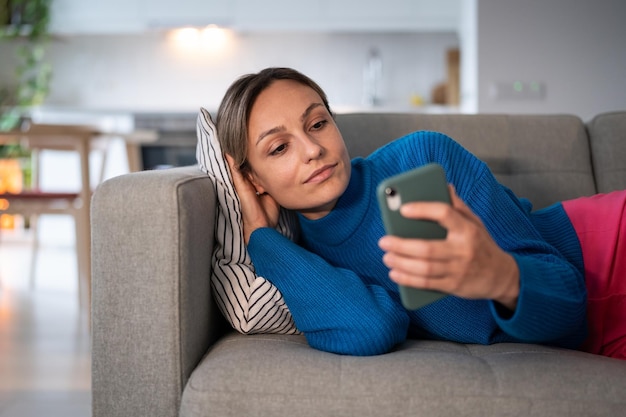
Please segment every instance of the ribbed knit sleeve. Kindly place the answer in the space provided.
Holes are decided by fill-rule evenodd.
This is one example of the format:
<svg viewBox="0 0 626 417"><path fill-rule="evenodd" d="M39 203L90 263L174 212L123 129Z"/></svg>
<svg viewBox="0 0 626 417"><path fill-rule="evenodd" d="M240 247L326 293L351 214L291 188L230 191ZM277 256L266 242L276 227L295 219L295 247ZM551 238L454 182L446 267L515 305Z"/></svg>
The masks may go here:
<svg viewBox="0 0 626 417"><path fill-rule="evenodd" d="M548 233L556 239L561 231L566 242L572 242L571 225L558 209L546 214L541 221L549 226L540 231L535 225L527 207L510 190L498 183L486 165L447 136L434 132L417 132L393 142L364 159L353 159L350 183L332 211L321 219L309 220L300 215L301 237L297 244L270 228L259 229L252 233L248 247L257 274L266 277L281 293L299 330L304 333L311 346L322 350L344 354L367 355L387 352L407 336L407 329L412 336L455 341L464 343L531 342L576 348L585 337L586 295L582 271L561 252L576 253L576 248L567 243L557 248L549 243L541 232ZM520 292L516 310L512 313L497 303L487 300L469 300L450 296L415 311L408 311L400 305L397 285L389 279L377 242L385 233L375 195L375 187L384 178L434 161L444 166L448 182L454 185L458 194L482 221L496 243L516 260L520 273Z"/></svg>
<svg viewBox="0 0 626 417"><path fill-rule="evenodd" d="M586 292L583 275L579 267L548 242L533 223L527 209L511 191L497 182L487 165L445 135L432 132L418 132L416 137L397 143L405 149L390 153L385 151L386 156L397 152L415 160L407 162L418 165L427 162L437 162L443 165L448 175L448 181L454 185L459 196L483 222L492 237L500 247L513 256L517 263L520 273L520 292L515 312L513 316L495 302L490 302L493 316L500 329L515 340L526 342L555 344L575 348L583 341L586 331ZM550 223L551 229L558 228L561 234L560 240L570 242L575 238L571 225L564 214L555 211L543 217L543 224ZM377 164L385 167L390 162Z"/></svg>
<svg viewBox="0 0 626 417"><path fill-rule="evenodd" d="M485 172L476 182L473 191L468 195L467 202L481 219L496 242L516 260L520 275L520 292L515 313L511 315L495 302L491 302L492 311L499 326L508 334L521 341L532 343L554 343L573 348L577 348L585 336L586 318L586 291L582 272L553 246L548 243L537 229L516 198L512 198L508 190L498 184L489 172ZM568 226L568 220L556 222L561 225L564 240L569 236L563 228Z"/></svg>
<svg viewBox="0 0 626 417"><path fill-rule="evenodd" d="M357 355L371 355L385 353L406 338L409 321L406 311L383 287L375 285L367 285L352 271L332 266L320 257L298 246L273 229L263 228L253 232L249 242L248 249L258 273L267 277L278 287L291 311L297 326L305 335L309 344L315 348L333 353Z"/></svg>

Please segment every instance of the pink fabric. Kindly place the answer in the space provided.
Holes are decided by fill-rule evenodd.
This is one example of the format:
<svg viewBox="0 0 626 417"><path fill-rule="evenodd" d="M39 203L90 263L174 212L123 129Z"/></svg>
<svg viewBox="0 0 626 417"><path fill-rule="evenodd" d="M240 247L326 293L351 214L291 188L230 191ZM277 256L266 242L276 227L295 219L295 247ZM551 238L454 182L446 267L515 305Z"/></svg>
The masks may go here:
<svg viewBox="0 0 626 417"><path fill-rule="evenodd" d="M585 271L585 278L588 295L588 317L589 335L581 350L593 353L626 360L626 190L566 201L563 205L577 233L582 249Z"/></svg>

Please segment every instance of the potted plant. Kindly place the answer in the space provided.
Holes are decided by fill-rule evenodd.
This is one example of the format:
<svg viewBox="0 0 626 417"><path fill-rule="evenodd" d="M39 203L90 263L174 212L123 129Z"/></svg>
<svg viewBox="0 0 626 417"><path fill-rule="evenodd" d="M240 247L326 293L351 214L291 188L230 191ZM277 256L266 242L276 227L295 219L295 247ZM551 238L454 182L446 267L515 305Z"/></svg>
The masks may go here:
<svg viewBox="0 0 626 417"><path fill-rule="evenodd" d="M16 62L14 84L6 86L0 86L0 130L9 130L16 127L29 108L41 104L49 92L49 86L52 72L51 65L45 61L45 48L49 39L50 6L51 0L0 0L0 41L8 41L14 44L16 52L15 58Z"/></svg>
<svg viewBox="0 0 626 417"><path fill-rule="evenodd" d="M52 71L51 65L44 60L45 47L49 39L50 6L51 0L0 0L0 40L13 43L16 51L15 60L15 77L10 85L0 87L0 131L6 131L17 127L29 108L42 103L48 93ZM29 186L31 170L30 151L17 144L0 144L0 159L12 159L19 163L22 173L24 186Z"/></svg>

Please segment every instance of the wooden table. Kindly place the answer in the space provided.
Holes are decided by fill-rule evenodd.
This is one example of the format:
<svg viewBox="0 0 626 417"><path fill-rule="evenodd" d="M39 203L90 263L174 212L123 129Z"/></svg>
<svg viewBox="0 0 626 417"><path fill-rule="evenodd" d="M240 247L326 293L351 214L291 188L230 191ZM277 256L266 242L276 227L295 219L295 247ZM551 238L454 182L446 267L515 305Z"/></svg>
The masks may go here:
<svg viewBox="0 0 626 417"><path fill-rule="evenodd" d="M77 152L80 162L80 189L74 193L47 193L36 189L11 196L4 196L14 209L4 211L27 215L47 213L65 213L74 215L76 222L76 246L79 286L79 302L89 315L91 300L91 263L90 204L92 193L90 173L90 153L94 141L114 137L122 137L126 142L129 170L132 172L140 169L138 150L141 144L157 140L156 133L148 131L139 131L121 134L101 131L88 126L78 125L38 124L30 124L21 129L0 133L0 144L17 143L30 150L60 150ZM67 204L54 211L64 199Z"/></svg>
<svg viewBox="0 0 626 417"><path fill-rule="evenodd" d="M91 267L90 246L91 239L90 232L90 203L92 192L91 188L89 158L92 140L102 133L85 126L51 125L29 125L22 129L5 132L0 132L0 144L13 143L18 143L25 148L33 150L56 150L73 151L78 154L80 162L80 189L75 193L50 193L34 189L13 195L4 195L10 204L8 213L16 213L28 216L33 215L51 213L66 213L75 216L77 265L78 265L79 299L81 307L89 314L90 310ZM65 198L61 198L60 194L65 194Z"/></svg>

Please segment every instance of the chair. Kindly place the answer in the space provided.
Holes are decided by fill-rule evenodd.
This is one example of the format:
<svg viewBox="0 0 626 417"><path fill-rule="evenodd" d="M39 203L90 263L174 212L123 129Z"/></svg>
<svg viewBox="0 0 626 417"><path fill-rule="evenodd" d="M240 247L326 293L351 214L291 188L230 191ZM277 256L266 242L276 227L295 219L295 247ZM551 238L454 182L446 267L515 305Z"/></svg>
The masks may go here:
<svg viewBox="0 0 626 417"><path fill-rule="evenodd" d="M33 151L34 174L34 188L13 193L5 191L0 193L0 199L5 200L6 204L0 205L0 213L17 214L33 219L34 232L31 268L31 283L33 277L38 241L36 226L36 216L47 214L60 214L71 215L74 219L75 223L79 302L80 308L89 315L91 302L90 243L90 209L91 189L89 173L89 155L92 140L100 134L90 127L69 125L41 125L32 124L18 130L7 132L0 132L0 143L17 142ZM77 152L80 158L80 189L66 192L48 192L38 188L38 152L45 149Z"/></svg>

